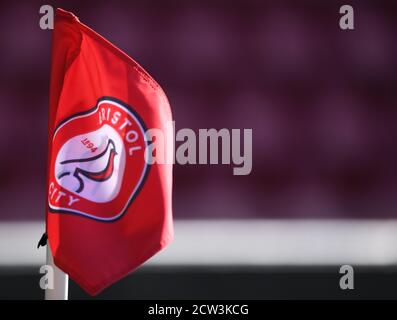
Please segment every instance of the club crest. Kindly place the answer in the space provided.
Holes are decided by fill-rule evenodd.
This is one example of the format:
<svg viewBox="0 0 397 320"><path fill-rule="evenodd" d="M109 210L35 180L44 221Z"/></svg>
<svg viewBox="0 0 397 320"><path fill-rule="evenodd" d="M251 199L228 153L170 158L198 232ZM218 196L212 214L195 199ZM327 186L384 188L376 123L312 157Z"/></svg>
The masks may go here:
<svg viewBox="0 0 397 320"><path fill-rule="evenodd" d="M145 137L146 127L137 113L129 106L114 98L106 97L98 100L97 105L93 108L70 117L62 121L56 128L53 136L48 195L48 203L51 212L75 214L101 221L114 221L122 216L139 192L145 180L149 166L145 161L144 155L147 144Z"/></svg>

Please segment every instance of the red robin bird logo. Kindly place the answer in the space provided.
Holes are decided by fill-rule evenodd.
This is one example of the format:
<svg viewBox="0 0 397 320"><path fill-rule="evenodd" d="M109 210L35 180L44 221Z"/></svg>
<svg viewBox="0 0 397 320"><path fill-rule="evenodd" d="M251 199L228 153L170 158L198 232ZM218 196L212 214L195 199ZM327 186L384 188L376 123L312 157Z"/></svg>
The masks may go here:
<svg viewBox="0 0 397 320"><path fill-rule="evenodd" d="M150 166L145 161L145 151L147 144L145 137L146 128L142 120L131 107L116 99L107 97L99 99L95 107L86 111L72 116L60 122L54 131L50 170L49 197L49 207L51 212L75 214L101 221L113 221L121 217L139 192L144 182Z"/></svg>

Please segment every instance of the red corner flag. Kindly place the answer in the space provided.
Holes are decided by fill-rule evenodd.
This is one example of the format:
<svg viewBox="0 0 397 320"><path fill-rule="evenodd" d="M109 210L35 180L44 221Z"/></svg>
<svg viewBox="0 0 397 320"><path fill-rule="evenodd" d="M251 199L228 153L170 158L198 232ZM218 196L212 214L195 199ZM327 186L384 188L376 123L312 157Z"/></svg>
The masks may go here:
<svg viewBox="0 0 397 320"><path fill-rule="evenodd" d="M173 239L172 210L172 164L149 164L144 155L148 142L146 131L152 127L166 132L166 123L172 119L169 103L161 88L142 67L115 46L83 24L71 13L57 8L53 37L49 121L48 196L47 232L55 264L88 292L93 295L125 276L167 245ZM173 146L166 144L167 152Z"/></svg>

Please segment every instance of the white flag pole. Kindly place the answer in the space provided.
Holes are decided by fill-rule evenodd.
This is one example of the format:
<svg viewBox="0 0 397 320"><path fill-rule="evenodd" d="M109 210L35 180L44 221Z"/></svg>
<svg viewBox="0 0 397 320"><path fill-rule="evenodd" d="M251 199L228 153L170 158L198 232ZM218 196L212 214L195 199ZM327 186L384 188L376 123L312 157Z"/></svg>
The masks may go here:
<svg viewBox="0 0 397 320"><path fill-rule="evenodd" d="M68 300L68 282L69 278L68 275L58 268L54 263L49 243L47 243L46 250L46 264L53 268L53 289L47 288L45 291L45 300Z"/></svg>

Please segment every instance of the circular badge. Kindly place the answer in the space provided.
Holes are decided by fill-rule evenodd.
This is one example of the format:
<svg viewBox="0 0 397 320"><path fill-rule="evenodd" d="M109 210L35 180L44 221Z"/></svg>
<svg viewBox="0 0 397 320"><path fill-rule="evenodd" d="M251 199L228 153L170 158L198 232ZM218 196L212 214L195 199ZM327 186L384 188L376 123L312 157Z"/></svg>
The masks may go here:
<svg viewBox="0 0 397 320"><path fill-rule="evenodd" d="M75 214L101 221L114 221L123 215L140 190L145 180L149 167L145 160L145 152L147 145L145 138L146 127L137 113L129 106L115 98L105 97L98 100L97 105L91 109L74 115L62 121L56 128L53 136L51 160L49 174L48 204L51 212Z"/></svg>

